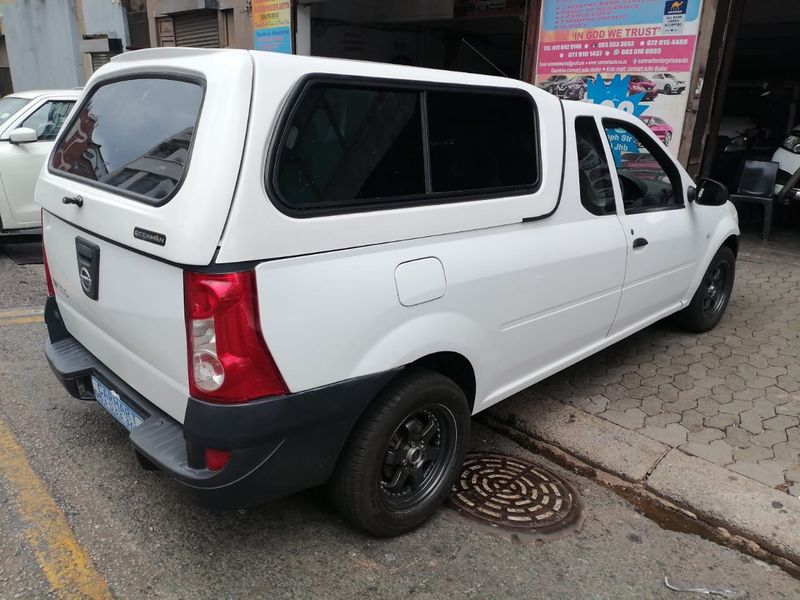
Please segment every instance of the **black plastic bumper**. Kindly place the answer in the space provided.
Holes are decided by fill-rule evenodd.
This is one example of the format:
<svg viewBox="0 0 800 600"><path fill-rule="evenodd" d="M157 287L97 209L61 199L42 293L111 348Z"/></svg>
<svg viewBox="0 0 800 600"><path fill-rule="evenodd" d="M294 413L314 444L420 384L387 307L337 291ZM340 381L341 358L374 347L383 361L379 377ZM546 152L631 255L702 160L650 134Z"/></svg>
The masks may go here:
<svg viewBox="0 0 800 600"><path fill-rule="evenodd" d="M117 376L67 332L54 298L48 298L45 314L49 337L45 343L45 354L53 371L72 396L86 400L94 400L91 376L95 377L120 395L121 399L145 420L128 434L130 442L145 466L153 465L173 477L192 498L205 506L222 507L246 507L324 483L329 478L342 448L356 422L369 403L397 372L393 371L349 380L316 389L234 405L220 405L189 398L183 425L164 413ZM222 470L214 471L204 468L203 448L232 450L230 462Z"/></svg>

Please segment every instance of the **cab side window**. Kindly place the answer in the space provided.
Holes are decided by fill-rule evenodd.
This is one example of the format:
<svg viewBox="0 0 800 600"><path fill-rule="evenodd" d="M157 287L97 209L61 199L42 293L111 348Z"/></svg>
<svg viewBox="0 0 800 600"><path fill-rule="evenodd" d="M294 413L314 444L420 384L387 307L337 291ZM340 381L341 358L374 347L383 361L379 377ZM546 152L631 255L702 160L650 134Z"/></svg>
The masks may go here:
<svg viewBox="0 0 800 600"><path fill-rule="evenodd" d="M74 103L70 101L51 101L44 104L21 123L20 127L33 128L37 133L38 137L38 141L54 141Z"/></svg>
<svg viewBox="0 0 800 600"><path fill-rule="evenodd" d="M575 128L581 201L584 207L591 213L598 216L616 214L615 200L610 171L605 152L601 140L597 125L593 117L576 117L575 122Z"/></svg>
<svg viewBox="0 0 800 600"><path fill-rule="evenodd" d="M622 194L623 203L626 214L683 208L684 203L679 172L659 143L648 136L637 127L620 121L604 120L604 126L615 164Z"/></svg>

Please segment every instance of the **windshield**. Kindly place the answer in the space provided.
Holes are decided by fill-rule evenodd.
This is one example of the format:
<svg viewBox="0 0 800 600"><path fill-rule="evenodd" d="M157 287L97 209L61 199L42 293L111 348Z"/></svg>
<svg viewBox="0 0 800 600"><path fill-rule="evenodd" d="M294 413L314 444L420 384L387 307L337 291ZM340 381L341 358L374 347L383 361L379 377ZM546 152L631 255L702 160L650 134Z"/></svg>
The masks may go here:
<svg viewBox="0 0 800 600"><path fill-rule="evenodd" d="M17 113L26 105L31 101L28 99L11 96L6 96L0 100L0 125L3 125L6 121Z"/></svg>

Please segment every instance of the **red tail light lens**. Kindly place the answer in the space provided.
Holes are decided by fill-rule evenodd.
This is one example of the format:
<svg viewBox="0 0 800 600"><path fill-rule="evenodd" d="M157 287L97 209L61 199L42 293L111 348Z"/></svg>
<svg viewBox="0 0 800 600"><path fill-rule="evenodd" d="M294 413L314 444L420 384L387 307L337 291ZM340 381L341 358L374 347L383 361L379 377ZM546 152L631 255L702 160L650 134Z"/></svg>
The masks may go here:
<svg viewBox="0 0 800 600"><path fill-rule="evenodd" d="M42 237L42 249L43 261L48 297L54 297L55 295L54 287L51 276L48 263L46 250L45 245L44 232L43 230ZM43 216L43 210L42 212L42 218Z"/></svg>
<svg viewBox="0 0 800 600"><path fill-rule="evenodd" d="M222 450L210 448L207 448L203 450L207 469L217 471L222 469L229 463L231 456L231 450Z"/></svg>
<svg viewBox="0 0 800 600"><path fill-rule="evenodd" d="M254 271L223 274L185 273L185 303L190 394L195 398L224 403L238 403L261 397L287 394L288 390L263 338L259 326L255 279Z"/></svg>

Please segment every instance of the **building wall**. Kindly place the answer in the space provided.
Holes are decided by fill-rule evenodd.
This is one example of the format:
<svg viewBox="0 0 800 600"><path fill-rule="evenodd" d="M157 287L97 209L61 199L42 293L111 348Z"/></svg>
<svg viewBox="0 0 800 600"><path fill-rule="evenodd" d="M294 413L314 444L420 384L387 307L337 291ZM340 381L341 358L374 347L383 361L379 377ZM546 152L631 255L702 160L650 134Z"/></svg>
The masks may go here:
<svg viewBox="0 0 800 600"><path fill-rule="evenodd" d="M85 31L86 35L101 34L106 34L111 38L118 38L122 40L123 48L129 45L127 26L121 1L113 2L109 0L81 0Z"/></svg>
<svg viewBox="0 0 800 600"><path fill-rule="evenodd" d="M230 11L233 31L230 33L227 47L249 49L253 49L253 32L248 0L221 0L213 3L220 11ZM160 45L157 28L157 18L169 16L175 8L184 8L188 6L199 6L203 3L196 0L192 2L187 2L172 0L146 0L150 34L151 45L155 47ZM224 21L221 17L220 22L222 28Z"/></svg>
<svg viewBox="0 0 800 600"><path fill-rule="evenodd" d="M3 16L9 62L15 91L45 88L69 88L83 85L85 81L80 50L75 0L14 0L3 5Z"/></svg>

